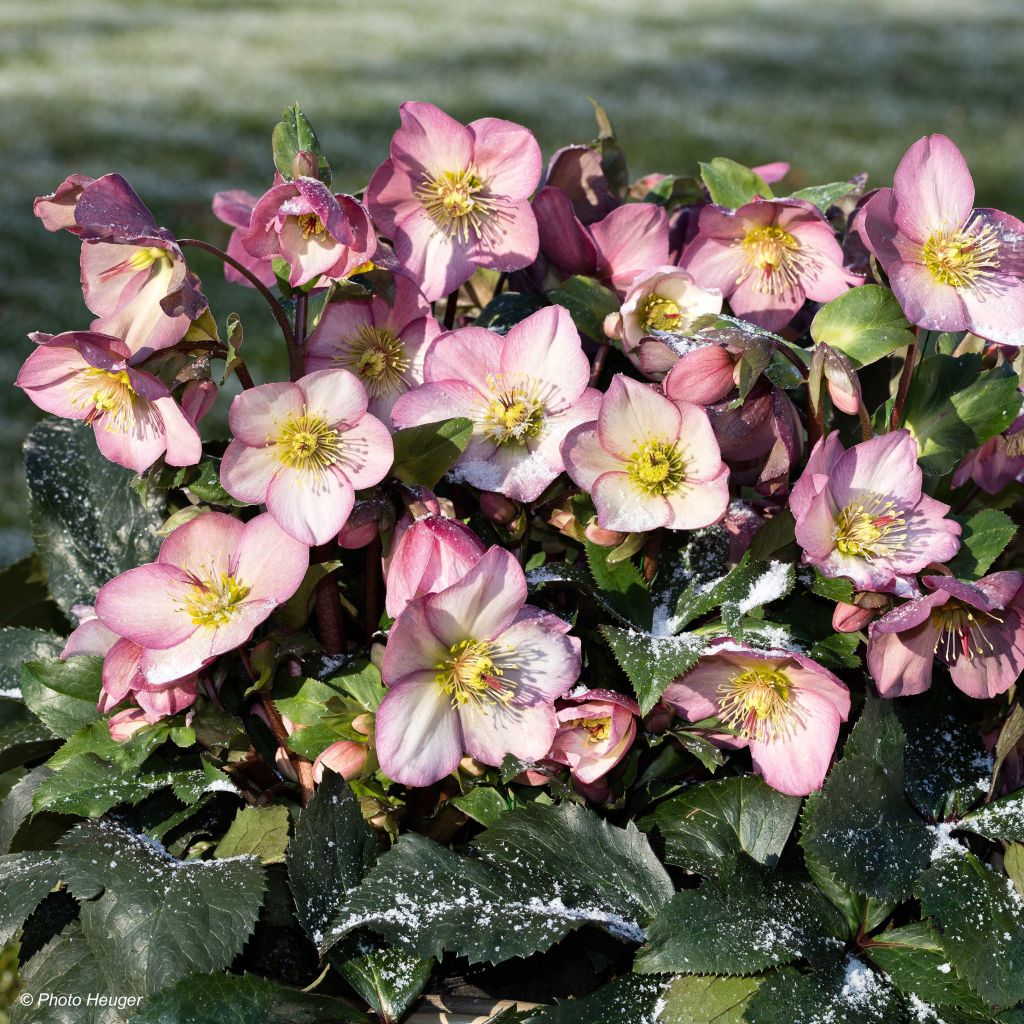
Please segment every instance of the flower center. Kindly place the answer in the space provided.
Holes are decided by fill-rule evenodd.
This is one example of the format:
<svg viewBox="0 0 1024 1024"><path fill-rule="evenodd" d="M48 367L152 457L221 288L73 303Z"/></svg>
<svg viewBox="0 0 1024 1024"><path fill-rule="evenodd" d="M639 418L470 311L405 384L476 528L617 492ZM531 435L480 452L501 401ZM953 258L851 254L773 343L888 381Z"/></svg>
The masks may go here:
<svg viewBox="0 0 1024 1024"><path fill-rule="evenodd" d="M971 287L992 275L999 266L1000 239L996 230L990 223L975 231L970 229L949 231L941 230L934 232L925 243L921 251L922 260L937 282L957 288Z"/></svg>
<svg viewBox="0 0 1024 1024"><path fill-rule="evenodd" d="M800 273L807 263L807 259L798 240L788 231L773 225L751 228L740 242L747 265L736 280L738 285L754 274L754 286L757 291L768 294L778 294L793 290L799 285Z"/></svg>
<svg viewBox="0 0 1024 1024"><path fill-rule="evenodd" d="M493 396L486 406L482 416L482 429L485 436L496 445L525 444L529 439L537 437L543 430L545 414L545 406L536 383L530 381L513 383L500 374L487 377L487 382Z"/></svg>
<svg viewBox="0 0 1024 1024"><path fill-rule="evenodd" d="M653 293L643 305L639 318L642 329L648 331L663 331L670 332L678 329L682 318L680 308L677 303L672 300Z"/></svg>
<svg viewBox="0 0 1024 1024"><path fill-rule="evenodd" d="M100 273L99 277L101 281L108 281L122 273L133 273L148 269L158 263L169 266L173 265L173 256L169 251L160 247L151 246L138 248L132 256L108 268Z"/></svg>
<svg viewBox="0 0 1024 1024"><path fill-rule="evenodd" d="M792 728L794 714L790 699L793 685L785 673L776 669L758 668L741 671L718 687L719 713L723 721L746 738L761 741L785 736Z"/></svg>
<svg viewBox="0 0 1024 1024"><path fill-rule="evenodd" d="M402 383L403 375L410 365L410 361L400 340L389 332L380 328L364 326L354 338L349 341L347 350L335 360L362 378L365 388L372 397L379 397L395 390Z"/></svg>
<svg viewBox="0 0 1024 1024"><path fill-rule="evenodd" d="M626 470L635 487L648 495L661 496L676 492L686 480L686 461L676 442L665 440L651 439L640 445L626 461Z"/></svg>
<svg viewBox="0 0 1024 1024"><path fill-rule="evenodd" d="M216 627L228 623L252 588L243 584L232 575L221 573L218 579L206 580L195 578L191 592L184 602L185 609L196 626L205 627Z"/></svg>
<svg viewBox="0 0 1024 1024"><path fill-rule="evenodd" d="M321 219L317 214L311 212L296 216L297 222L302 232L303 239L307 240L312 237L316 242L323 242L327 240L329 236L326 227Z"/></svg>
<svg viewBox="0 0 1024 1024"><path fill-rule="evenodd" d="M993 622L1001 624L1003 620L994 614L975 609L955 600L949 600L946 604L933 609L930 616L932 624L939 632L934 648L935 654L941 654L947 663L953 663L961 656L971 660L974 656L989 654L994 651L994 646L985 633L985 629L990 628Z"/></svg>
<svg viewBox="0 0 1024 1024"><path fill-rule="evenodd" d="M280 461L290 468L317 473L322 473L339 460L343 444L337 430L331 427L323 416L304 413L299 416L293 416L284 424L276 441Z"/></svg>
<svg viewBox="0 0 1024 1024"><path fill-rule="evenodd" d="M479 237L486 221L495 211L493 199L486 194L486 185L471 168L443 172L436 176L427 175L415 194L435 224L442 232L463 242L469 241L470 237Z"/></svg>
<svg viewBox="0 0 1024 1024"><path fill-rule="evenodd" d="M1015 433L1006 435L1006 452L1009 457L1014 458L1024 456L1024 430L1020 430Z"/></svg>
<svg viewBox="0 0 1024 1024"><path fill-rule="evenodd" d="M867 494L843 508L836 523L834 539L837 548L842 554L868 559L884 556L902 548L906 542L906 518L896 503L879 495Z"/></svg>
<svg viewBox="0 0 1024 1024"><path fill-rule="evenodd" d="M572 719L564 723L567 727L583 729L587 734L587 744L602 742L609 738L611 731L611 716L602 717L596 717Z"/></svg>
<svg viewBox="0 0 1024 1024"><path fill-rule="evenodd" d="M90 368L81 374L75 386L75 396L72 403L75 407L87 409L86 421L90 424L103 417L105 429L115 432L124 432L130 429L135 419L135 406L138 396L131 384L127 370L114 371L97 368Z"/></svg>
<svg viewBox="0 0 1024 1024"><path fill-rule="evenodd" d="M436 665L435 683L451 698L452 706L456 708L469 705L475 710L484 711L495 703L508 704L515 693L515 684L504 678L505 670L519 667L508 660L512 653L512 649L489 640L466 639L451 645L447 658Z"/></svg>

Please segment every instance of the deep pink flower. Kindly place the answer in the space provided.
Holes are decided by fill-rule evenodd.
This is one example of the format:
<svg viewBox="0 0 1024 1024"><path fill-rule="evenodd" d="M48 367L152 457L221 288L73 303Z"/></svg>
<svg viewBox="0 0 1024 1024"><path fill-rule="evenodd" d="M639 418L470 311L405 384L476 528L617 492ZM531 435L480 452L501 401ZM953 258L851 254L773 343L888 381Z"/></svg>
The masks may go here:
<svg viewBox="0 0 1024 1024"><path fill-rule="evenodd" d="M859 222L862 235L886 272L891 287L909 321L931 331L967 331L996 342L1024 345L1024 223L1013 216L993 209L974 209L975 185L962 155L951 139L939 134L921 138L904 155L895 173L892 189L880 189L864 206Z"/></svg>
<svg viewBox="0 0 1024 1024"><path fill-rule="evenodd" d="M572 430L561 447L567 473L580 488L592 495L601 528L636 533L663 527L671 529L695 529L718 521L728 505L728 470L721 461L720 451L706 413L699 406L666 397L647 385L618 374L601 400L597 418Z"/></svg>
<svg viewBox="0 0 1024 1024"><path fill-rule="evenodd" d="M991 438L964 457L954 472L951 483L954 488L961 487L969 478L988 494L996 494L1011 483L1024 477L1024 415L1017 418L1006 431Z"/></svg>
<svg viewBox="0 0 1024 1024"><path fill-rule="evenodd" d="M557 713L558 729L546 759L569 766L573 778L589 786L607 774L627 753L636 735L636 718L639 714L639 708L635 701L614 691L596 689L568 695L559 700Z"/></svg>
<svg viewBox="0 0 1024 1024"><path fill-rule="evenodd" d="M702 287L719 289L728 299L734 314L772 331L786 326L807 299L823 303L833 299L861 281L844 270L842 252L829 223L817 208L805 201L796 199L768 200L758 199L733 211L709 204L701 210L697 237L687 245L680 261Z"/></svg>
<svg viewBox="0 0 1024 1024"><path fill-rule="evenodd" d="M829 577L849 577L857 590L889 592L908 597L917 593L912 577L932 562L944 563L954 556L960 547L960 524L945 517L950 507L922 493L922 473L917 461L917 445L908 430L896 430L843 450L837 431L816 443L804 472L793 488L790 503L796 522L796 540L803 549L803 559Z"/></svg>
<svg viewBox="0 0 1024 1024"><path fill-rule="evenodd" d="M820 787L831 762L841 723L847 719L851 705L848 688L820 664L800 654L783 650L755 651L728 640L718 641L695 667L669 685L663 698L691 723L715 716L739 734L723 738L722 746L749 747L755 770L774 788L789 795L804 796Z"/></svg>
<svg viewBox="0 0 1024 1024"><path fill-rule="evenodd" d="M313 778L316 783L321 783L324 769L330 769L347 781L359 777L362 773L368 759L368 747L366 743L350 740L340 740L327 747L313 762Z"/></svg>
<svg viewBox="0 0 1024 1024"><path fill-rule="evenodd" d="M339 533L352 510L356 491L376 485L388 472L394 455L389 431L380 421L366 413L368 398L358 379L345 369L330 369L308 374L296 383L270 383L244 391L233 399L228 420L234 436L221 462L221 484L235 499L253 504L266 503L269 512L288 534L306 545L324 544Z"/></svg>
<svg viewBox="0 0 1024 1024"><path fill-rule="evenodd" d="M559 305L541 309L514 326L505 337L482 328L468 327L444 335L430 346L425 363L425 384L398 399L391 416L396 427L405 427L462 416L475 422L470 444L455 463L453 475L475 487L503 494L520 501L534 501L564 468L559 446L572 427L596 416L600 393L588 387L590 367L569 312Z"/></svg>
<svg viewBox="0 0 1024 1024"><path fill-rule="evenodd" d="M533 134L522 126L494 118L481 119L464 126L430 103L405 102L400 109L402 125L392 138L390 156L373 175L366 191L366 201L379 231L394 242L397 257L431 301L453 291L470 278L478 266L506 272L521 269L534 261L538 250L537 225L528 200L541 177L541 153Z"/></svg>
<svg viewBox="0 0 1024 1024"><path fill-rule="evenodd" d="M58 416L84 421L92 426L100 452L109 460L140 473L162 456L169 465L188 466L196 464L202 456L201 439L165 385L157 378L128 364L132 356L127 345L117 338L91 332L70 332L54 336L35 335L38 346L22 367L15 382L39 408Z"/></svg>
<svg viewBox="0 0 1024 1024"><path fill-rule="evenodd" d="M96 597L96 613L106 627L143 650L136 664L147 682L156 686L184 678L214 658L243 644L278 605L293 595L304 578L309 562L308 548L287 535L267 513L245 523L224 513L207 512L178 527L163 541L157 561L129 570L103 586Z"/></svg>
<svg viewBox="0 0 1024 1024"><path fill-rule="evenodd" d="M226 253L254 274L261 283L268 287L274 286L276 282L272 256L255 257L245 248L244 239L250 230L252 213L259 201L257 197L244 190L229 190L216 193L212 201L212 210L217 219L232 228ZM250 281L229 264L224 264L224 273L227 281L247 287L253 287ZM275 184L279 184L284 180L276 175Z"/></svg>
<svg viewBox="0 0 1024 1024"><path fill-rule="evenodd" d="M545 756L557 731L553 701L567 691L578 677L581 661L579 640L567 635L571 625L548 613L526 604L526 579L512 553L493 546L459 582L444 590L412 601L399 617L389 637L381 671L389 690L376 715L376 750L384 775L409 786L426 786L453 772L465 752L485 764L499 766L507 753L531 762Z"/></svg>
<svg viewBox="0 0 1024 1024"><path fill-rule="evenodd" d="M344 278L372 259L376 249L376 238L366 211L358 201L347 195L333 195L329 188L317 179L301 177L272 186L258 201L251 213L249 230L239 238L242 246L253 258L262 259L282 258L290 265L289 284L297 289L321 276L330 279Z"/></svg>
<svg viewBox="0 0 1024 1024"><path fill-rule="evenodd" d="M353 301L329 304L325 309L307 344L307 370L312 371L340 366L358 377L369 394L369 412L390 426L392 408L401 395L423 383L425 359L430 346L445 330L431 314L431 307L411 279L396 276L393 304L377 294L367 302Z"/></svg>
<svg viewBox="0 0 1024 1024"><path fill-rule="evenodd" d="M666 266L669 260L668 220L663 207L648 203L631 203L614 209L601 220L584 227L575 214L570 199L560 188L546 187L537 194L534 204L540 235L541 250L550 262L566 275L580 274L600 278L623 295L639 273Z"/></svg>
<svg viewBox="0 0 1024 1024"><path fill-rule="evenodd" d="M930 688L936 657L946 665L957 688L974 698L989 698L1005 692L1016 682L1024 668L1024 574L1006 571L993 573L976 582L964 582L943 575L925 576L922 581L931 592L901 605L871 625L866 663L882 696L893 697L918 694Z"/></svg>

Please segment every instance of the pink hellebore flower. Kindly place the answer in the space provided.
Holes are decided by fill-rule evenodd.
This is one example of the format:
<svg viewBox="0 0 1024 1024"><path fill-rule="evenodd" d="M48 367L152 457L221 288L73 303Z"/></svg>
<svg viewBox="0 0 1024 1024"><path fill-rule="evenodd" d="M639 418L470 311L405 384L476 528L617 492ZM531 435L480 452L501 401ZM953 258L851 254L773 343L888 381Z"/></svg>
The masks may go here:
<svg viewBox="0 0 1024 1024"><path fill-rule="evenodd" d="M228 420L234 436L221 462L221 484L235 499L253 504L264 503L281 528L297 541L310 546L326 542L340 533L354 507L355 491L375 485L386 476L394 457L390 432L380 421L366 413L368 396L356 377L342 368L310 373L295 383L270 383L244 391L233 399Z"/></svg>
<svg viewBox="0 0 1024 1024"><path fill-rule="evenodd" d="M163 542L156 561L124 572L101 588L96 599L96 613L105 626L142 649L137 666L148 684L166 684L196 671L212 659L243 644L276 607L296 592L310 563L307 546L289 537L267 513L245 523L224 513L206 512L174 530Z"/></svg>
<svg viewBox="0 0 1024 1024"><path fill-rule="evenodd" d="M1010 215L993 209L973 209L975 187L964 158L953 142L943 134L920 138L904 155L895 173L893 189L881 189L864 205L860 226L869 247L877 257L906 316L913 323L932 331L968 331L992 341L1015 345L1024 345L1024 223Z"/></svg>
<svg viewBox="0 0 1024 1024"><path fill-rule="evenodd" d="M253 273L260 282L268 287L273 287L277 281L272 256L255 257L245 248L244 240L250 229L252 213L259 201L257 197L244 190L230 190L215 193L212 203L212 210L217 219L232 228L226 253ZM226 281L252 288L251 281L229 264L224 264L224 272ZM284 180L278 177L277 184Z"/></svg>
<svg viewBox="0 0 1024 1024"><path fill-rule="evenodd" d="M423 383L425 357L431 345L445 330L431 314L431 307L413 282L407 278L396 276L393 305L377 294L367 302L356 301L333 303L327 306L307 343L307 370L312 371L340 366L358 377L369 395L369 412L390 426L392 408L401 395Z"/></svg>
<svg viewBox="0 0 1024 1024"><path fill-rule="evenodd" d="M996 494L1011 483L1024 478L1024 415L1017 418L1005 432L994 436L964 457L952 476L952 487L961 487L969 478L988 494Z"/></svg>
<svg viewBox="0 0 1024 1024"><path fill-rule="evenodd" d="M351 196L332 194L329 188L317 179L301 177L272 186L258 201L251 213L249 230L240 239L241 245L253 258L264 259L282 258L290 265L289 284L297 289L321 276L331 279L343 279L371 259L376 251L376 238L368 216L362 205Z"/></svg>
<svg viewBox="0 0 1024 1024"><path fill-rule="evenodd" d="M922 493L922 473L917 461L917 444L907 430L900 430L878 436L844 451L836 431L817 443L801 476L792 490L790 505L796 520L796 540L803 550L803 560L817 567L826 577L849 577L857 590L894 593L907 598L918 593L911 577L933 562L944 563L954 556L960 547L960 524L945 517L950 507Z"/></svg>
<svg viewBox="0 0 1024 1024"><path fill-rule="evenodd" d="M396 255L431 302L451 292L468 280L478 266L506 272L521 269L534 261L538 249L537 224L528 200L541 178L541 152L533 135L524 126L488 117L464 126L430 103L405 102L400 109L402 125L392 138L390 158L377 170L366 189L366 201L378 229L394 242Z"/></svg>
<svg viewBox="0 0 1024 1024"><path fill-rule="evenodd" d="M731 211L710 204L701 210L697 237L687 245L680 261L702 287L719 289L729 300L733 313L773 332L786 326L807 299L822 303L833 299L861 281L844 270L842 252L829 223L815 206L804 200L758 200Z"/></svg>
<svg viewBox="0 0 1024 1024"><path fill-rule="evenodd" d="M693 529L709 525L721 518L728 504L728 468L722 463L719 447L705 411L697 405L667 398L649 386L618 374L602 399L597 418L572 430L561 447L568 474L579 487L592 495L600 528L635 533L663 527L671 529Z"/></svg>
<svg viewBox="0 0 1024 1024"><path fill-rule="evenodd" d="M330 769L347 781L360 776L366 764L368 756L368 747L366 743L349 740L340 740L327 747L313 762L313 778L316 783L320 784L325 769Z"/></svg>
<svg viewBox="0 0 1024 1024"><path fill-rule="evenodd" d="M123 340L91 332L69 332L54 336L35 335L38 346L22 367L15 382L40 409L65 418L86 421L93 429L100 452L109 460L140 473L162 456L168 465L189 466L198 463L202 453L200 437L165 385L155 377L128 364L132 354Z"/></svg>
<svg viewBox="0 0 1024 1024"><path fill-rule="evenodd" d="M567 310L558 305L541 309L514 326L504 338L483 328L467 327L443 336L429 348L425 366L426 383L398 399L391 415L396 428L467 416L475 424L469 445L454 465L453 476L477 488L498 492L519 501L534 501L563 470L560 445L572 427L596 416L601 395L588 386L590 368L577 331Z"/></svg>
<svg viewBox="0 0 1024 1024"><path fill-rule="evenodd" d="M539 192L534 202L540 234L541 249L551 264L567 275L581 274L602 279L623 295L640 272L665 267L669 262L669 235L667 215L662 207L649 203L630 203L613 210L597 222L584 226L575 215L570 198L560 188L546 187Z"/></svg>
<svg viewBox="0 0 1024 1024"><path fill-rule="evenodd" d="M754 767L771 787L787 795L804 796L820 787L830 764L842 721L846 721L851 707L848 688L820 664L802 655L784 650L754 651L727 640L718 643L693 669L670 684L663 698L691 723L716 716L739 734L728 737L723 745L749 747Z"/></svg>
<svg viewBox="0 0 1024 1024"><path fill-rule="evenodd" d="M971 698L990 698L1005 692L1016 682L1024 668L1024 573L1008 571L997 572L971 583L940 575L923 577L930 593L901 605L874 623L870 630L867 657L868 667L882 697L893 697L917 694L930 688L936 657L947 666L954 684Z"/></svg>
<svg viewBox="0 0 1024 1024"><path fill-rule="evenodd" d="M558 702L558 730L546 758L569 766L573 779L589 785L606 775L623 757L631 746L636 734L636 718L640 711L635 701L614 691L596 689L568 695Z"/></svg>
<svg viewBox="0 0 1024 1024"><path fill-rule="evenodd" d="M454 771L465 752L485 764L499 766L507 753L531 762L547 754L556 731L556 717L552 702L568 690L578 677L581 661L579 640L566 635L571 626L555 616L526 604L526 578L513 554L493 546L460 581L441 591L412 601L402 612L390 634L381 671L389 690L376 715L376 748L382 771L390 778L409 786L427 786Z"/></svg>

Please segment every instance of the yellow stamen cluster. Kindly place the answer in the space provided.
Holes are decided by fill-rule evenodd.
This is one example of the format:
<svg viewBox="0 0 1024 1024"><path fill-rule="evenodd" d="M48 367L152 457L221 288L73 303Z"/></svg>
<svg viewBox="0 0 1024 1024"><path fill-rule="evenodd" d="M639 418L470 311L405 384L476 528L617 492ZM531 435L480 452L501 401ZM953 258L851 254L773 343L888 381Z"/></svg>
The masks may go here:
<svg viewBox="0 0 1024 1024"><path fill-rule="evenodd" d="M196 626L205 627L216 627L224 625L229 622L251 590L232 575L221 573L218 578L205 579L195 578L193 583L191 592L184 602L184 608Z"/></svg>
<svg viewBox="0 0 1024 1024"><path fill-rule="evenodd" d="M435 682L450 699L454 708L470 706L472 710L483 711L496 704L507 705L514 697L515 683L505 678L505 671L519 667L510 661L512 649L489 640L466 639L453 644L446 659L436 664Z"/></svg>
<svg viewBox="0 0 1024 1024"><path fill-rule="evenodd" d="M606 716L572 719L562 724L569 727L583 729L587 734L587 743L595 743L606 741L611 733L611 716Z"/></svg>
<svg viewBox="0 0 1024 1024"><path fill-rule="evenodd" d="M73 403L75 407L87 410L86 421L92 423L102 418L106 430L121 433L126 432L134 426L136 418L136 407L139 397L132 386L128 372L124 370L115 371L96 368L90 368L78 376Z"/></svg>
<svg viewBox="0 0 1024 1024"><path fill-rule="evenodd" d="M488 376L487 383L492 397L485 406L479 418L480 427L485 437L497 445L523 444L542 433L545 417L545 404L539 386L534 382L527 380L512 380L501 374Z"/></svg>
<svg viewBox="0 0 1024 1024"><path fill-rule="evenodd" d="M649 439L638 446L626 461L626 470L635 488L648 495L661 496L676 493L686 481L686 460L677 442L661 439Z"/></svg>
<svg viewBox="0 0 1024 1024"><path fill-rule="evenodd" d="M1024 429L1015 433L1006 435L1006 452L1009 457L1014 458L1024 456Z"/></svg>
<svg viewBox="0 0 1024 1024"><path fill-rule="evenodd" d="M402 342L388 331L377 327L363 326L355 337L348 340L346 349L335 357L335 361L361 378L370 397L379 397L390 393L399 387L410 364Z"/></svg>
<svg viewBox="0 0 1024 1024"><path fill-rule="evenodd" d="M442 172L436 176L425 176L415 195L440 231L464 243L482 235L487 220L496 212L493 198L488 195L486 185L472 167L459 170Z"/></svg>
<svg viewBox="0 0 1024 1024"><path fill-rule="evenodd" d="M738 285L753 275L754 289L764 294L777 295L794 290L799 284L801 274L807 263L807 257L796 237L784 229L774 225L768 225L751 228L739 243L743 253L746 265L736 280Z"/></svg>
<svg viewBox="0 0 1024 1024"><path fill-rule="evenodd" d="M172 256L168 250L158 247L142 247L126 262L132 270L143 270L160 261L172 262Z"/></svg>
<svg viewBox="0 0 1024 1024"><path fill-rule="evenodd" d="M959 289L975 287L991 276L1000 266L1000 239L998 233L990 223L976 229L942 230L934 232L927 240L921 250L921 259L937 282Z"/></svg>
<svg viewBox="0 0 1024 1024"><path fill-rule="evenodd" d="M725 723L746 738L759 741L783 738L792 730L795 716L791 703L792 684L788 676L778 669L757 667L739 671L718 687L719 715Z"/></svg>
<svg viewBox="0 0 1024 1024"><path fill-rule="evenodd" d="M834 540L838 550L843 554L870 560L879 556L883 557L903 548L907 539L905 514L895 502L875 494L865 494L845 507L840 513L835 526Z"/></svg>
<svg viewBox="0 0 1024 1024"><path fill-rule="evenodd" d="M339 461L343 445L337 430L329 425L324 416L303 412L303 414L289 418L282 427L276 439L276 450L279 460L286 466L305 472L322 473Z"/></svg>
<svg viewBox="0 0 1024 1024"><path fill-rule="evenodd" d="M318 242L323 242L328 239L329 234L322 220L317 214L311 212L304 214L298 215L296 219L302 232L303 239L307 240L311 238Z"/></svg>
<svg viewBox="0 0 1024 1024"><path fill-rule="evenodd" d="M678 330L682 317L679 305L675 301L653 293L644 302L639 313L639 321L641 328L645 331L663 331L668 332Z"/></svg>
<svg viewBox="0 0 1024 1024"><path fill-rule="evenodd" d="M994 646L984 632L993 622L1002 623L1002 619L992 613L972 608L952 598L945 604L932 610L930 616L932 625L939 631L934 648L935 653L943 656L947 663L952 663L962 656L970 660L976 656L994 652Z"/></svg>

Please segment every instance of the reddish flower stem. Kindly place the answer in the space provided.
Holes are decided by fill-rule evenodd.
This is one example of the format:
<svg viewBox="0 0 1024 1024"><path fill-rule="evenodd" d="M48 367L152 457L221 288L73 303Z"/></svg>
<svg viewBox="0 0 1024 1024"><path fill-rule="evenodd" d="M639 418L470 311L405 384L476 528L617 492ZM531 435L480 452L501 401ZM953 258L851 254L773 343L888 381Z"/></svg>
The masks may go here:
<svg viewBox="0 0 1024 1024"><path fill-rule="evenodd" d="M610 347L608 344L601 344L596 352L592 366L589 384L592 387L596 386L604 367Z"/></svg>
<svg viewBox="0 0 1024 1024"><path fill-rule="evenodd" d="M270 723L271 729L280 748L286 750L294 767L299 780L301 806L306 807L312 797L314 789L314 784L312 764L304 757L289 749L287 745L288 733L281 717L269 693L261 692L260 697L263 708Z"/></svg>
<svg viewBox="0 0 1024 1024"><path fill-rule="evenodd" d="M920 329L915 327L915 339L907 348L904 362L890 418L889 431L899 429L902 425L904 413L919 349L918 340Z"/></svg>

